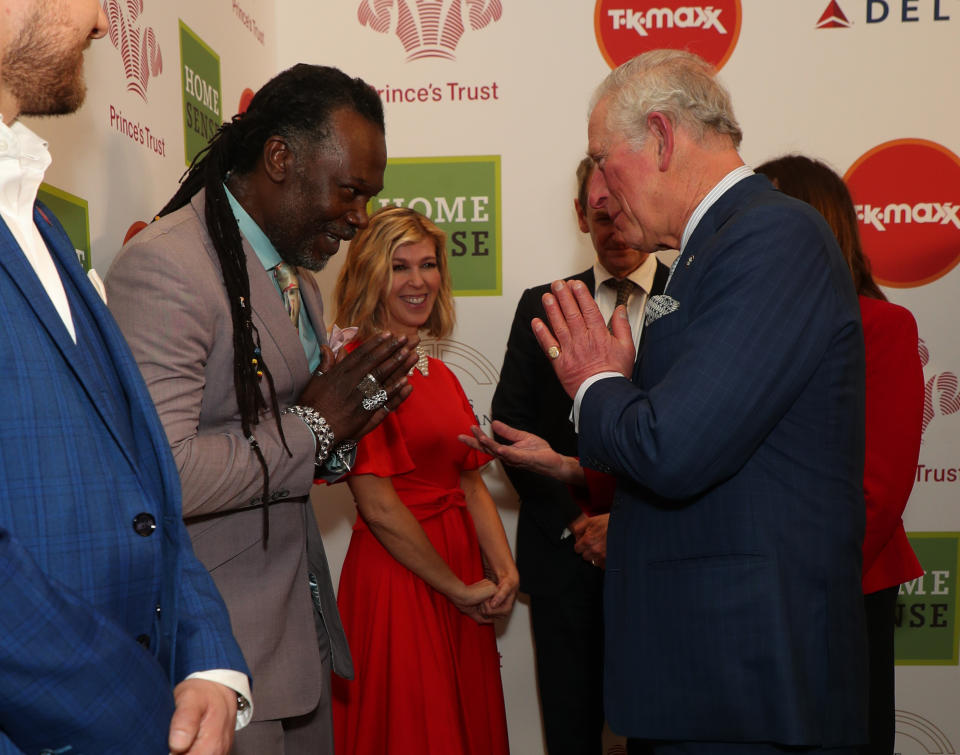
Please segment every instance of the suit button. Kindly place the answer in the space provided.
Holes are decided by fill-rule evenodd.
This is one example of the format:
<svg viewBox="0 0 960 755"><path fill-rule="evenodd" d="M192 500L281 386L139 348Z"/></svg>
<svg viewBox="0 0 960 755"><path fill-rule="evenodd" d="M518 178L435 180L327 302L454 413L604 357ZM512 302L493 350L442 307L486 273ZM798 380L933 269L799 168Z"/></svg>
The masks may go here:
<svg viewBox="0 0 960 755"><path fill-rule="evenodd" d="M152 535L156 528L156 520L150 513L140 513L133 518L133 529L139 536L146 537Z"/></svg>
<svg viewBox="0 0 960 755"><path fill-rule="evenodd" d="M149 649L150 645L150 637L145 634L141 634L135 639L139 644L145 648Z"/></svg>

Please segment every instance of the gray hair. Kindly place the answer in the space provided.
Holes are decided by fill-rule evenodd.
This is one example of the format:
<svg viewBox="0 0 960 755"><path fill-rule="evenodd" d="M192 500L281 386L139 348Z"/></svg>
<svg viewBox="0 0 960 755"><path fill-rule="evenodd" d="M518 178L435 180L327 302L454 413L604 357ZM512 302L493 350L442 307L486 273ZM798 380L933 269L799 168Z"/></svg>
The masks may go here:
<svg viewBox="0 0 960 755"><path fill-rule="evenodd" d="M663 113L673 125L684 125L701 140L708 130L730 136L735 148L740 146L742 131L734 116L729 94L717 80L712 66L695 54L681 50L660 49L643 53L622 64L610 73L597 89L591 101L591 112L601 100L608 99L607 126L639 147L644 143L648 132L647 119L652 112Z"/></svg>

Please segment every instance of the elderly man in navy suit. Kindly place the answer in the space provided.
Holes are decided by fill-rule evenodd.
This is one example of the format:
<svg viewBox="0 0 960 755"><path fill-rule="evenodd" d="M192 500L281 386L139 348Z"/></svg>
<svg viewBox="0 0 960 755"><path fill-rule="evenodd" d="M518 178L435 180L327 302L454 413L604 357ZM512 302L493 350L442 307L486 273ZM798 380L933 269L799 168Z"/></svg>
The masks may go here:
<svg viewBox="0 0 960 755"><path fill-rule="evenodd" d="M109 312L81 268L72 244L56 218L35 199L50 157L46 143L18 121L19 116L68 113L80 106L85 93L82 66L84 46L107 33L107 20L97 0L0 0L0 351L3 368L0 379L0 647L0 753L225 755L230 749L235 726L250 719L250 691L246 665L231 632L227 611L204 567L195 558L181 516L179 481L166 438L136 364Z"/></svg>
<svg viewBox="0 0 960 755"><path fill-rule="evenodd" d="M691 53L661 49L639 56L613 71L597 91L589 123L589 154L597 164L587 201L605 209L628 243L646 251L672 247L681 250L663 294L648 301L645 342L635 370L633 343L623 309L614 315L612 336L584 284L555 282L543 301L551 327L536 319L533 330L574 404L581 464L616 475L617 490L609 524L604 604L606 635L605 702L611 727L631 738L630 753L718 753L849 752L866 738L865 648L860 581L860 549L865 519L862 500L864 356L856 296L836 242L822 218L808 206L784 196L743 164L737 150L742 135L725 92L708 64Z"/></svg>

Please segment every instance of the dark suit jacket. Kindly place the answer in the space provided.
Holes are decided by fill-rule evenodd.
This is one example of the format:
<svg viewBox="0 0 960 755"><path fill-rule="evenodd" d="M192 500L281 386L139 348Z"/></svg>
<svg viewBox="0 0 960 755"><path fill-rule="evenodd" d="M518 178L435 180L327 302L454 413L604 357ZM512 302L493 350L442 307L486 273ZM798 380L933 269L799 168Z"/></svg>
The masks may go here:
<svg viewBox="0 0 960 755"><path fill-rule="evenodd" d="M204 219L204 194L201 190L187 206L151 224L123 247L107 277L108 300L139 364L163 422L183 482L185 519L198 556L210 571L227 604L236 635L254 675L255 721L303 715L316 707L321 694L322 668L307 570L316 573L335 671L348 676L353 673L322 546L307 496L313 486L315 441L304 423L292 413L281 417L290 456L283 447L272 414L264 414L254 431L270 470L270 532L266 547L263 540L262 510L250 506L261 502L263 481L260 465L242 434L234 386L233 326L218 261ZM311 376L302 344L275 287L249 244L244 240L252 311L264 359L272 374L280 409L293 404ZM319 337L325 337L322 305L317 284L309 272L300 270L300 295Z"/></svg>
<svg viewBox="0 0 960 755"><path fill-rule="evenodd" d="M492 417L510 425L544 437L558 453L577 456L577 440L569 417L572 401L556 378L549 360L542 352L533 334L530 323L534 317L546 318L541 299L549 290L549 283L523 291L512 325L499 382L492 401ZM561 533L581 512L568 487L553 479L511 467L504 467L522 502L518 520L517 559L522 591L545 596L561 594L572 579L599 581L600 573L573 550L573 537L561 538ZM662 292L668 274L668 268L658 261L651 294ZM593 293L595 285L592 267L566 280L582 280Z"/></svg>
<svg viewBox="0 0 960 755"><path fill-rule="evenodd" d="M50 212L38 205L34 219L53 257L69 301L78 339L75 345L31 266L4 224L0 221L0 396L0 604L0 753L42 752L164 754L173 706L172 687L193 672L218 668L247 671L231 632L226 610L205 569L194 556L182 521L179 481L164 433L138 369L113 319L84 274L71 242Z"/></svg>
<svg viewBox="0 0 960 755"><path fill-rule="evenodd" d="M605 691L608 718L614 731L633 737L675 740L760 741L836 747L865 741L865 641L860 580L860 550L863 537L864 355L859 310L851 279L832 234L818 212L774 190L765 177L754 176L737 183L712 206L694 232L665 292L679 303L677 310L648 324L637 384L620 377L600 381L586 391L579 414L581 463L612 469L619 482L609 527L605 600L607 651Z"/></svg>

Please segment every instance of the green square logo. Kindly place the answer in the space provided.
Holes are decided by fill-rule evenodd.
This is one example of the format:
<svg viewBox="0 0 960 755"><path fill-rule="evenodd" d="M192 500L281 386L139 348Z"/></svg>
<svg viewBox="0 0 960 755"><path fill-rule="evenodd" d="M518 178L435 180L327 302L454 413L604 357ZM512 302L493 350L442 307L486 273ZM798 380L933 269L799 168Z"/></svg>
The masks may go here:
<svg viewBox="0 0 960 755"><path fill-rule="evenodd" d="M222 115L220 61L219 55L215 52L181 20L179 24L180 36L182 99L183 104L185 157L187 166L191 163L196 154L205 147L223 122Z"/></svg>
<svg viewBox="0 0 960 755"><path fill-rule="evenodd" d="M72 244L85 271L89 271L91 267L91 258L88 204L86 200L57 188L47 183L42 183L38 192L38 200L48 207L62 224Z"/></svg>
<svg viewBox="0 0 960 755"><path fill-rule="evenodd" d="M959 532L934 532L930 533L909 533L909 540L925 570L924 576L900 586L895 616L895 663L905 665L958 665L957 598L957 574L960 567Z"/></svg>
<svg viewBox="0 0 960 755"><path fill-rule="evenodd" d="M460 296L499 296L501 292L501 229L500 156L467 156L462 157L410 158L390 158L385 172L383 192L371 201L371 210L391 205L410 207L430 218L447 236L447 250L453 285L453 294Z"/></svg>

